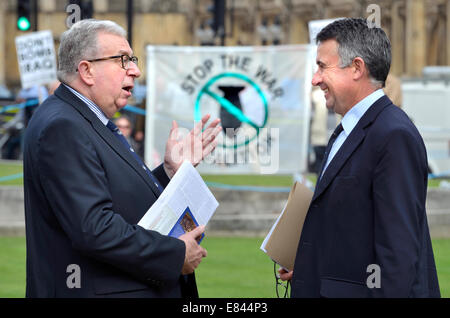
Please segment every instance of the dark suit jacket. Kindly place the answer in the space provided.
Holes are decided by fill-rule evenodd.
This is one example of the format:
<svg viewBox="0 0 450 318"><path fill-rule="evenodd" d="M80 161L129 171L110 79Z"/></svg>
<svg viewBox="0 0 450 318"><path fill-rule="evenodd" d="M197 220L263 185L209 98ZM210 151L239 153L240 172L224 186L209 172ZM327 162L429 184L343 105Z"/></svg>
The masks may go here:
<svg viewBox="0 0 450 318"><path fill-rule="evenodd" d="M293 275L291 297L439 297L440 293L425 209L425 202L427 190L427 157L423 140L415 127L404 112L394 104L384 95L370 107L360 120L330 163L316 188L303 228L297 252ZM370 264L379 265L380 288L369 288L366 281L377 282Z"/></svg>
<svg viewBox="0 0 450 318"><path fill-rule="evenodd" d="M146 173L124 146L82 101L62 85L35 112L26 131L24 154L24 176L27 255L27 281L26 296L31 297L179 297L198 296L193 274L187 278L180 275L185 256L185 245L181 240L161 235L157 232L145 230L136 224L158 197L159 192ZM69 268L71 264L79 265L80 288L69 288L66 280L73 281L75 272ZM164 187L169 181L161 165L152 172Z"/></svg>

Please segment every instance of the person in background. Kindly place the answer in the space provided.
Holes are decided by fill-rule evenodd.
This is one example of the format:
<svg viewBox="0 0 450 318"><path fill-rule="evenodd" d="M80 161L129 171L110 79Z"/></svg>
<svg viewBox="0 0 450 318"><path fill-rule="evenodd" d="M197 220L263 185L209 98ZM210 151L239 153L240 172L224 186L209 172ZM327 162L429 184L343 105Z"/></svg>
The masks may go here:
<svg viewBox="0 0 450 318"><path fill-rule="evenodd" d="M311 98L313 109L313 116L311 124L311 144L313 148L315 156L314 162L312 166L312 171L317 174L320 172L320 166L323 158L327 143L327 125L328 111L325 104L325 99L322 91L317 87L313 87L311 94Z"/></svg>
<svg viewBox="0 0 450 318"><path fill-rule="evenodd" d="M2 156L4 159L13 160L22 159L23 149L23 144L24 132L35 110L49 95L45 86L39 85L34 85L20 90L16 97L16 103L19 104L26 103L24 107L20 108L12 119L3 126L3 129L9 134L9 138L3 147Z"/></svg>
<svg viewBox="0 0 450 318"><path fill-rule="evenodd" d="M136 144L132 136L133 129L133 125L130 118L125 115L121 115L121 116L115 119L114 122L117 127L130 145L135 151L136 149Z"/></svg>
<svg viewBox="0 0 450 318"><path fill-rule="evenodd" d="M45 100L46 100L49 95L47 88L43 85L34 85L34 86L27 88L22 89L17 95L16 100L19 103L21 103L33 100L37 101L35 105L24 108L25 113L24 114L24 124L26 128L30 119L37 107L39 105Z"/></svg>

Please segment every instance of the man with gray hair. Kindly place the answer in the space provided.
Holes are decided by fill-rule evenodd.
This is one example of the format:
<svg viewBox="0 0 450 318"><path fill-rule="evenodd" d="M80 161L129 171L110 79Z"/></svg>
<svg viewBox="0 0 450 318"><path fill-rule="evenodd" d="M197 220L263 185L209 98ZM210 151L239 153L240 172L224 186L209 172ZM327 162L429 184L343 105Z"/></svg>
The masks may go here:
<svg viewBox="0 0 450 318"><path fill-rule="evenodd" d="M292 287L291 297L439 297L440 293L425 208L427 188L427 156L423 141L415 126L401 109L393 105L382 89L390 68L391 58L390 43L382 28L370 28L364 19L347 18L337 20L324 28L317 36L318 49L316 61L318 68L313 77L312 84L321 88L324 93L327 107L344 117L329 141L310 206L303 227L293 271L279 270L282 280L291 280Z"/></svg>
<svg viewBox="0 0 450 318"><path fill-rule="evenodd" d="M27 297L198 297L193 273L207 252L195 240L204 232L204 225L176 239L142 228L136 224L156 200L184 160L188 160L195 166L215 148L215 137L222 129L216 119L202 132L210 116L205 116L183 140L177 139L177 125L174 121L167 144L164 163L152 171L134 153L110 118L126 105L136 78L140 76L138 61L126 39L126 32L113 21L82 20L62 34L59 52L58 78L61 84L52 96L43 103L32 117L25 136L24 168L25 208L27 248Z"/></svg>

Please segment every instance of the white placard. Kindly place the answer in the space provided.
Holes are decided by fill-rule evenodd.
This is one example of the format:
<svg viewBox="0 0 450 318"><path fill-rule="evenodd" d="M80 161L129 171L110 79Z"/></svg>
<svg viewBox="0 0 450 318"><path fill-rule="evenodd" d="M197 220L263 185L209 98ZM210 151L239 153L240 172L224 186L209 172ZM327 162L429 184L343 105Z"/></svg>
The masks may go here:
<svg viewBox="0 0 450 318"><path fill-rule="evenodd" d="M337 20L338 19L325 19L323 20L313 20L308 23L309 31L310 43L314 45L316 44L316 37L319 32L326 26L331 23Z"/></svg>
<svg viewBox="0 0 450 318"><path fill-rule="evenodd" d="M27 88L37 85L47 84L57 80L56 71L57 69L55 52L53 38L51 31L40 31L16 37L15 41L22 88Z"/></svg>

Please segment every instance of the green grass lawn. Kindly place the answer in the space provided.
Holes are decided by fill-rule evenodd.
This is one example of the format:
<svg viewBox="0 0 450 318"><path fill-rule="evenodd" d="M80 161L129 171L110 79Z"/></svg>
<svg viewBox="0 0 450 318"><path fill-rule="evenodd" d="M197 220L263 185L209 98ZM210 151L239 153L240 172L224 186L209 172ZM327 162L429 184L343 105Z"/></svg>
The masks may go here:
<svg viewBox="0 0 450 318"><path fill-rule="evenodd" d="M26 257L26 243L24 237L0 237L0 297L17 298L25 297Z"/></svg>
<svg viewBox="0 0 450 318"><path fill-rule="evenodd" d="M211 175L201 175L206 182L218 183L232 185L266 186L273 187L291 187L293 183L293 177L290 175ZM23 186L23 178L19 177L12 180L1 181L2 177L18 175L24 171L21 163L15 162L2 161L0 164L0 186L5 185L12 185ZM450 179L433 179L428 182L428 187L438 187L440 182L443 180L450 181ZM308 180L315 184L317 177L313 174L308 174L307 176Z"/></svg>
<svg viewBox="0 0 450 318"><path fill-rule="evenodd" d="M208 257L204 259L196 274L200 297L275 297L273 270L273 264L259 248L263 238L211 237L207 236L202 244L208 251ZM25 240L22 236L18 238L0 237L0 297L23 297L25 293ZM204 181L233 185L265 186L276 187L291 187L293 182L292 176L288 175L203 175ZM433 244L442 296L450 298L450 240L434 239ZM22 173L22 165L15 163L0 162L0 178ZM24 183L21 177L13 180L0 182L0 185L16 185L20 186ZM437 186L441 180L430 180L429 186ZM307 178L315 184L316 177L312 175Z"/></svg>
<svg viewBox="0 0 450 318"><path fill-rule="evenodd" d="M243 297L254 298L265 297L269 298L276 297L275 286L275 279L273 273L273 262L259 248L264 238L210 237L206 236L201 245L208 251L208 255L202 262L196 271L196 278L200 297L211 298L220 298Z"/></svg>
<svg viewBox="0 0 450 318"><path fill-rule="evenodd" d="M200 297L205 298L219 298L246 297L251 298L270 297L276 297L274 286L273 264L263 252L258 250L263 238L214 237L206 236L202 244L208 251L208 255L202 262L196 272L197 283ZM25 261L26 257L25 238L21 237L0 237L0 297L20 298L25 296ZM442 297L450 298L450 239L433 239L433 245Z"/></svg>
<svg viewBox="0 0 450 318"><path fill-rule="evenodd" d="M290 175L201 175L205 182L220 183L222 184L233 185L263 186L284 187L291 187L293 183L293 177Z"/></svg>
<svg viewBox="0 0 450 318"><path fill-rule="evenodd" d="M21 163L13 162L2 161L1 163L0 161L0 180L2 180L2 177L6 177L18 175L22 173L23 171L23 167ZM23 184L23 178L21 177L17 177L19 178L14 178L10 180L8 180L0 181L0 186L5 185L22 186Z"/></svg>
<svg viewBox="0 0 450 318"><path fill-rule="evenodd" d="M432 244L435 258L436 266L438 273L439 284L441 292L441 296L446 298L450 298L450 239L433 239Z"/></svg>

